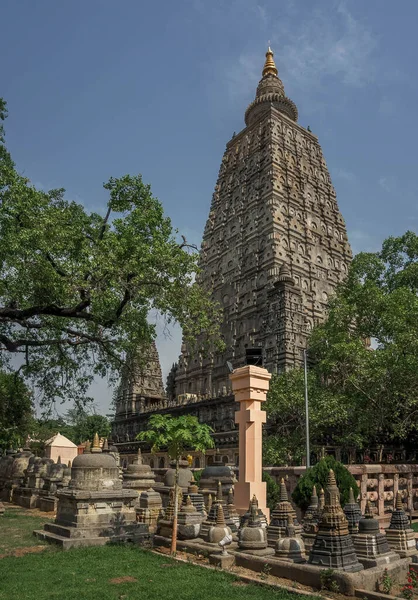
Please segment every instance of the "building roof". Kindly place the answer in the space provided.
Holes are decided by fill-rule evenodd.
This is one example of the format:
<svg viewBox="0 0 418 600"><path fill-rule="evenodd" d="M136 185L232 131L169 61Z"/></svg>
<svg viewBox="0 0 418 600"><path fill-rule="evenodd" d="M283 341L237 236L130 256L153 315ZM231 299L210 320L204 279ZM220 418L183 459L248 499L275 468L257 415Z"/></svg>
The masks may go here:
<svg viewBox="0 0 418 600"><path fill-rule="evenodd" d="M48 440L47 440L45 444L46 446L65 447L77 448L77 446L67 438L58 432L57 434Z"/></svg>

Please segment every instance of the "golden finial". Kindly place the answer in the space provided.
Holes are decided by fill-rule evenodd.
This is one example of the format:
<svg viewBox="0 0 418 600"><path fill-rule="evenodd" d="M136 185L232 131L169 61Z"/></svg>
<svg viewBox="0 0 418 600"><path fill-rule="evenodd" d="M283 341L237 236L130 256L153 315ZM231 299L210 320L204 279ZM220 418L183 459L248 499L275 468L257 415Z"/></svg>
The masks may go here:
<svg viewBox="0 0 418 600"><path fill-rule="evenodd" d="M94 436L93 443L91 450L93 453L97 452L101 452L99 437L97 431Z"/></svg>
<svg viewBox="0 0 418 600"><path fill-rule="evenodd" d="M267 52L266 53L266 59L262 73L263 77L269 74L275 75L276 76L278 75L278 71L275 64L273 56L275 56L269 45Z"/></svg>

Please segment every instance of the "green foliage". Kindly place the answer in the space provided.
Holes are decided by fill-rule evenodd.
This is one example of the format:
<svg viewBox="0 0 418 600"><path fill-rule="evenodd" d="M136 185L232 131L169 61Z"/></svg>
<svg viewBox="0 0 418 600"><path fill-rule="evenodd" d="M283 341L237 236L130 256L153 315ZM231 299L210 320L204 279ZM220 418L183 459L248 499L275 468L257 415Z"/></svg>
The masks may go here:
<svg viewBox="0 0 418 600"><path fill-rule="evenodd" d="M280 488L275 479L268 473L263 471L262 476L262 481L267 482L267 504L268 508L272 511L275 507L279 500Z"/></svg>
<svg viewBox="0 0 418 600"><path fill-rule="evenodd" d="M321 590L327 590L335 592L339 592L339 588L334 578L335 571L331 568L321 570L320 575L320 580Z"/></svg>
<svg viewBox="0 0 418 600"><path fill-rule="evenodd" d="M96 432L97 432L100 438L108 438L111 431L111 425L109 419L104 416L95 413L90 414L84 409L73 408L66 413L65 418L72 428L72 441L77 444L79 444L88 440L92 441Z"/></svg>
<svg viewBox="0 0 418 600"><path fill-rule="evenodd" d="M22 446L31 429L32 419L32 411L33 407L30 393L22 378L16 373L8 373L0 372L0 447L5 448Z"/></svg>
<svg viewBox="0 0 418 600"><path fill-rule="evenodd" d="M214 430L205 424L201 424L196 417L188 415L178 417L174 417L167 415L154 414L149 418L147 430L138 434L136 439L147 442L151 447L152 452L157 452L162 449L167 451L170 457L177 462L186 451L190 449L195 451L204 452L209 448L213 448L214 444L211 434Z"/></svg>
<svg viewBox="0 0 418 600"><path fill-rule="evenodd" d="M327 456L322 459L314 466L307 470L303 476L299 479L297 485L292 494L292 498L296 505L304 511L309 505L314 485L316 485L318 494L321 488L325 489L327 484L329 470L333 469L340 494L340 502L343 507L349 501L349 491L352 486L355 497L358 492L358 486L355 479L344 465L331 456Z"/></svg>
<svg viewBox="0 0 418 600"><path fill-rule="evenodd" d="M305 394L304 373L303 369L296 368L272 377L265 407L268 417L267 435L263 438L263 463L270 466L292 464L301 464L302 460L306 456L305 435L306 418L305 411ZM358 442L356 435L348 425L352 416L350 412L340 401L340 395L321 384L314 370L310 370L308 374L308 389L310 413L310 434L311 444L323 445L327 437L332 433L335 442L344 445Z"/></svg>
<svg viewBox="0 0 418 600"><path fill-rule="evenodd" d="M0 357L6 366L11 355L17 355L22 361L21 374L33 381L45 402L61 399L81 403L94 376L108 376L114 382L127 355L140 363L144 348L155 336L155 325L148 318L150 312L161 314L167 323L179 322L187 339L194 341L203 352L202 331L213 346L218 340L219 311L195 279L197 268L197 254L186 242L180 243L169 219L164 214L161 203L152 195L150 186L144 183L140 175L112 178L103 186L110 196L104 215L88 212L83 206L65 198L63 189L47 191L38 190L17 171L4 144L3 128L0 135ZM5 120L6 108L4 101L0 101L0 119Z"/></svg>
<svg viewBox="0 0 418 600"><path fill-rule="evenodd" d="M404 440L418 433L418 379L416 375L418 371L418 236L412 232L407 232L403 236L387 238L379 253L360 253L354 258L347 279L339 288L335 298L331 301L328 320L313 331L310 340L311 356L316 359L315 372L330 392L339 396L342 409L350 415L350 428L359 438L359 445L367 445L378 439ZM373 341L374 350L369 349L365 343L368 338Z"/></svg>
<svg viewBox="0 0 418 600"><path fill-rule="evenodd" d="M310 415L310 439L312 448L330 443L344 447L365 448L373 444L381 444L382 440L409 443L413 449L418 441L418 311L418 236L410 231L402 236L385 240L380 252L358 254L353 260L346 281L340 285L330 302L327 320L312 331L309 340L309 356L311 364L308 379L308 388ZM300 464L305 455L305 421L304 376L302 369L294 369L272 378L266 404L268 419L268 431L263 444L264 465ZM372 340L374 350L369 347L365 340Z"/></svg>
<svg viewBox="0 0 418 600"><path fill-rule="evenodd" d="M199 470L193 471L193 476L195 481L198 486L203 472L203 469L201 469Z"/></svg>
<svg viewBox="0 0 418 600"><path fill-rule="evenodd" d="M387 568L385 568L384 571L382 578L380 582L380 587L382 591L386 594L390 594L391 591L394 583L392 578L389 574Z"/></svg>

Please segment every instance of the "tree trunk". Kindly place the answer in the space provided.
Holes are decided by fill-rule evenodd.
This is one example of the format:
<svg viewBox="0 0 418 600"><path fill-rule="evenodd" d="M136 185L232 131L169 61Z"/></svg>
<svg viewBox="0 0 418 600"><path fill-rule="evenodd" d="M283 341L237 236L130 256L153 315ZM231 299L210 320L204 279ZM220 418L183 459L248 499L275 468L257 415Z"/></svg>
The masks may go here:
<svg viewBox="0 0 418 600"><path fill-rule="evenodd" d="M179 488L178 484L179 474L179 460L180 459L176 458L175 482L174 489L174 499L175 497L174 506L174 510L173 525L172 534L171 549L170 551L172 555L176 555L177 543L177 532L178 510L178 499Z"/></svg>

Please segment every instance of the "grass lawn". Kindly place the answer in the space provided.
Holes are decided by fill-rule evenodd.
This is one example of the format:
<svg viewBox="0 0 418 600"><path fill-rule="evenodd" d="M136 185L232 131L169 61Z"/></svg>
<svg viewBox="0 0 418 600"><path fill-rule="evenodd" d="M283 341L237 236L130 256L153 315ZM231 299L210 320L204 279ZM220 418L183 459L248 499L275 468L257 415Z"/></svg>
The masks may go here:
<svg viewBox="0 0 418 600"><path fill-rule="evenodd" d="M218 570L210 570L173 560L163 555L158 555L131 545L115 545L63 551L54 546L39 548L41 544L32 534L33 529L40 528L48 519L41 516L31 516L29 511L10 507L0 519L0 562L0 600L113 600L225 600L244 600L248 599L267 600L306 600L306 596L241 582L234 575Z"/></svg>
<svg viewBox="0 0 418 600"><path fill-rule="evenodd" d="M418 521L416 521L412 522L412 526L411 524L413 530L417 532L418 532Z"/></svg>
<svg viewBox="0 0 418 600"><path fill-rule="evenodd" d="M27 511L19 507L8 505L5 513L0 519L0 556L7 555L13 553L19 554L20 549L33 548L39 549L39 547L46 544L33 536L33 530L43 528L43 524L49 520L43 516L34 516L31 511Z"/></svg>
<svg viewBox="0 0 418 600"><path fill-rule="evenodd" d="M5 558L0 561L0 600L51 600L55 599L64 600L217 600L225 599L236 600L242 599L275 600L307 600L302 596L251 584L242 584L232 575L225 572L209 570L178 562L133 546L106 546L100 547L60 551Z"/></svg>

